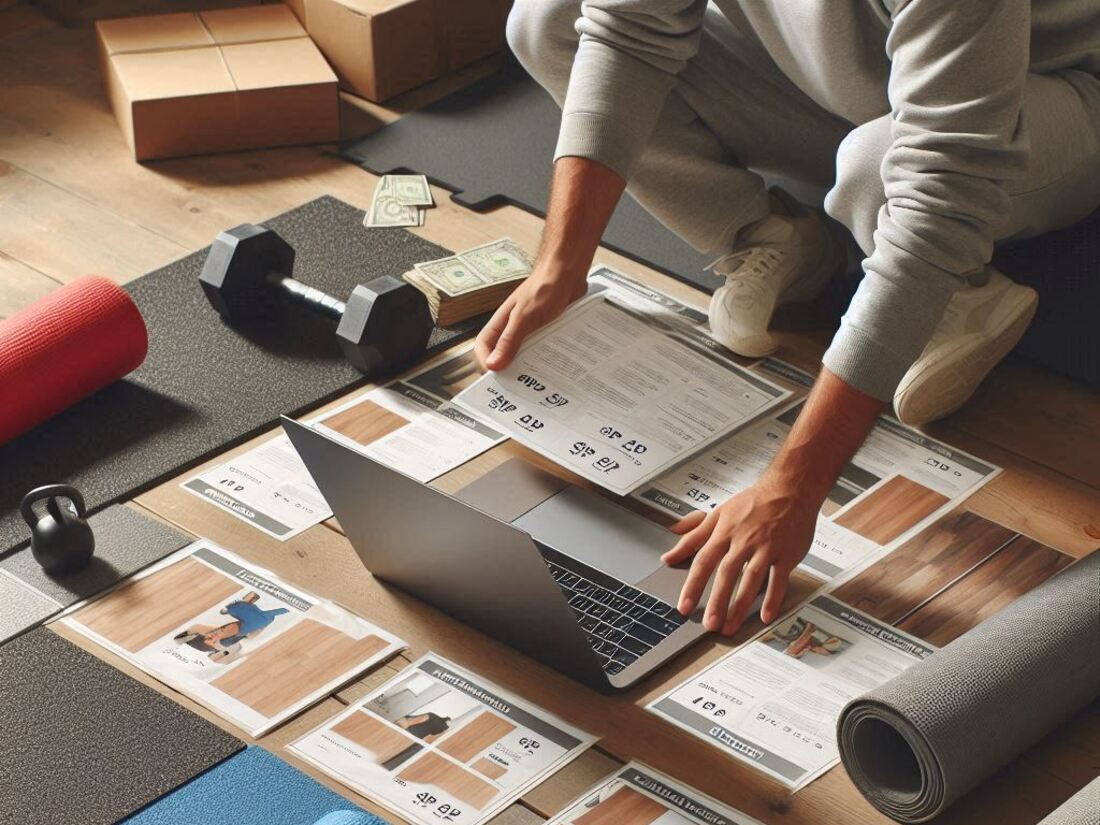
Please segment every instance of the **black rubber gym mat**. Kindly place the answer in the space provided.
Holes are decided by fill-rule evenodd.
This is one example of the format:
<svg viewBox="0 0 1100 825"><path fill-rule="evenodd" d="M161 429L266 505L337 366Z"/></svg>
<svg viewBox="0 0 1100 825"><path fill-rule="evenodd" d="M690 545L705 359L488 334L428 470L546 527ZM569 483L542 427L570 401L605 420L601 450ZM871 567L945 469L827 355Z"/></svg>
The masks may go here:
<svg viewBox="0 0 1100 825"><path fill-rule="evenodd" d="M561 114L553 99L511 59L499 72L423 109L402 116L399 120L344 148L342 154L352 162L378 174L407 170L427 175L434 182L454 191L454 201L479 211L506 201L543 216L547 206L549 177ZM623 197L604 235L603 245L711 293L722 281L704 270L714 257L700 254L645 211L631 196Z"/></svg>
<svg viewBox="0 0 1100 825"><path fill-rule="evenodd" d="M22 825L109 825L128 815L244 748L243 742L43 627L0 647L0 822Z"/></svg>
<svg viewBox="0 0 1100 825"><path fill-rule="evenodd" d="M18 551L0 561L0 568L55 602L63 608L99 593L138 571L190 543L194 538L127 506L116 504L88 518L96 539L95 553L89 566L83 570L67 576L52 577L46 574L35 560L29 547ZM0 616L8 609L0 602Z"/></svg>
<svg viewBox="0 0 1100 825"><path fill-rule="evenodd" d="M150 351L139 370L0 449L0 553L25 542L30 534L17 509L22 496L34 486L65 481L78 487L93 510L132 495L272 426L280 414L298 415L365 381L341 356L330 322L296 310L288 314L293 324L282 329L273 325L244 334L224 324L205 299L197 279L207 250L201 250L126 285L150 328ZM324 197L265 222L297 248L295 276L339 296L347 296L355 284L380 275L400 276L415 263L447 255L449 251L401 229L367 229L362 226L363 212L335 198ZM436 351L475 331L480 319L471 319L462 326L434 332L429 348Z"/></svg>

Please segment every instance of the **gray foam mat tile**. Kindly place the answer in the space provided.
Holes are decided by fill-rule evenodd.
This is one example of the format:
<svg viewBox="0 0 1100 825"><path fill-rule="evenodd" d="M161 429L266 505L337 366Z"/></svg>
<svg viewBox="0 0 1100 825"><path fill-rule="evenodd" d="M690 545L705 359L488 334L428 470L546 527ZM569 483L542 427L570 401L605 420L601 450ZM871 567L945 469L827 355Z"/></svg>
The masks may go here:
<svg viewBox="0 0 1100 825"><path fill-rule="evenodd" d="M89 567L68 576L52 577L46 574L35 560L29 548L21 550L0 561L0 567L64 607L93 596L193 541L192 537L158 521L145 516L131 507L116 504L88 518L96 539L95 553ZM0 604L0 615L6 609Z"/></svg>
<svg viewBox="0 0 1100 825"><path fill-rule="evenodd" d="M41 623L59 610L58 605L40 594L28 588L18 580L0 571L0 645L14 636Z"/></svg>
<svg viewBox="0 0 1100 825"><path fill-rule="evenodd" d="M0 647L0 823L27 825L109 825L130 814L241 750L244 744L226 732L42 627Z"/></svg>
<svg viewBox="0 0 1100 825"><path fill-rule="evenodd" d="M501 202L509 202L544 216L548 203L550 171L562 114L553 100L515 61L509 61L499 72L421 110L404 115L399 120L346 147L341 154L350 161L379 174L408 169L426 175L433 181L455 191L454 201L479 210ZM655 219L628 194L620 202L602 239L605 246L663 271L676 278L712 293L722 280L703 270L714 258L698 252Z"/></svg>
<svg viewBox="0 0 1100 825"><path fill-rule="evenodd" d="M0 552L26 542L29 533L18 512L19 500L29 489L47 483L68 482L78 487L93 510L133 495L275 424L280 414L296 415L330 400L365 379L341 357L332 322L291 310L292 325L236 329L224 324L205 299L197 279L207 252L203 249L126 285L145 319L150 333L150 353L140 369L0 449ZM346 296L356 284L379 275L399 276L418 262L447 255L449 251L401 229L367 229L362 226L363 212L332 197L324 197L264 222L281 233L297 249L295 276L334 294ZM429 345L434 351L477 329L480 319L472 319L460 327L436 330Z"/></svg>

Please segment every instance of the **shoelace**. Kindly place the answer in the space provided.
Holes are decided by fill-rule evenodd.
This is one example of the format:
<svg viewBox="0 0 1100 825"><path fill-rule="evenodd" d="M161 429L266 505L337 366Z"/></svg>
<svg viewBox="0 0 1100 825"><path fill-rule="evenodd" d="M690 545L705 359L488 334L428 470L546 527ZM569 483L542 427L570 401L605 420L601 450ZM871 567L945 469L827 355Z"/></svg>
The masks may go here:
<svg viewBox="0 0 1100 825"><path fill-rule="evenodd" d="M737 250L720 257L705 267L705 271L713 271L717 274L728 278L734 272L740 272L738 277L746 277L752 275L759 277L764 277L778 264L787 253L786 249L778 245L764 243ZM719 265L725 265L726 272L718 269ZM747 268L749 272L738 271Z"/></svg>

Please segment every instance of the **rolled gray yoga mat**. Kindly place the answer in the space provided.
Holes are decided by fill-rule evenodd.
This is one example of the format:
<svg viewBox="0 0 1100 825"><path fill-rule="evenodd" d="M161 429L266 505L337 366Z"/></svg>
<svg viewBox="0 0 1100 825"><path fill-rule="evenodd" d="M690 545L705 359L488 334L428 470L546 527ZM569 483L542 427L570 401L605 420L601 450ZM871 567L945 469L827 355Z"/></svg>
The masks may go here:
<svg viewBox="0 0 1100 825"><path fill-rule="evenodd" d="M1022 597L937 652L845 707L838 721L838 742L842 760L855 785L878 810L902 823L921 823L930 819L1100 694L1100 552L1094 552Z"/></svg>
<svg viewBox="0 0 1100 825"><path fill-rule="evenodd" d="M1039 823L1039 825L1100 825L1100 776L1069 799Z"/></svg>

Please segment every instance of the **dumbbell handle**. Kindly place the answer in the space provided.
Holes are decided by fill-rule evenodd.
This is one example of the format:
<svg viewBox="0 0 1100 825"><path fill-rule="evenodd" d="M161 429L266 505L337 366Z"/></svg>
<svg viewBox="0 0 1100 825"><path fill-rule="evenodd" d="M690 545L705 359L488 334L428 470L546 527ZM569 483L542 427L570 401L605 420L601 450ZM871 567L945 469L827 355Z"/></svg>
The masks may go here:
<svg viewBox="0 0 1100 825"><path fill-rule="evenodd" d="M286 277L273 272L270 278L273 285L282 291L283 297L291 303L303 306L311 310L330 317L337 322L341 320L346 308L345 302L340 301L317 288L310 286L290 277Z"/></svg>

